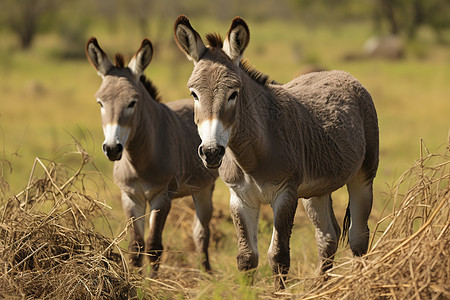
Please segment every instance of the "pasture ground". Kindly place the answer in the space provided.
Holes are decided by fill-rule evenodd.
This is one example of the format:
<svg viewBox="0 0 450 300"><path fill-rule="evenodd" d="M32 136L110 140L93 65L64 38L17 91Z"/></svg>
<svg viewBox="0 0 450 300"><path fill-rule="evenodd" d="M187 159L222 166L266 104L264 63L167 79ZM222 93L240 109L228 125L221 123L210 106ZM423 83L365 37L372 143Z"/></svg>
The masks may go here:
<svg viewBox="0 0 450 300"><path fill-rule="evenodd" d="M450 52L448 46L436 44L430 33L425 30L419 33L419 42L407 44L405 59L395 61L359 59L351 61L342 59L350 53L358 53L365 40L368 25L343 25L333 29L317 27L308 29L295 24L275 22L250 24L251 40L245 55L257 69L268 74L277 81L286 82L299 74L304 67L314 64L329 69L344 69L359 79L372 95L378 112L380 127L381 148L380 167L374 186L375 200L369 226L373 231L387 204L386 212L392 210L391 192L397 179L421 153L440 152L448 141L450 106L448 101L450 72ZM1 32L2 43L0 47L0 160L3 187L1 196L4 204L8 198L21 192L28 185L30 174L35 178L42 178L46 170L39 165L32 171L36 156L47 166L47 160L64 163L68 174L74 174L80 165L80 148L73 146L75 140L89 153L91 162L82 170L91 176L96 175L86 186L101 204L108 220L97 218L90 223L96 231L114 240L127 227L120 208L119 191L111 181L112 165L99 149L103 140L99 110L93 96L101 81L86 59L64 60L59 57L60 39L51 34L39 36L32 52L15 52L15 40L7 32ZM246 278L235 269L236 239L228 208L228 191L219 179L214 195L213 235L210 248L211 263L215 271L212 277L199 271L191 237L191 224L193 208L189 199L175 200L164 234L165 253L159 281L145 279L146 287L136 294L150 296L152 291L159 297L202 298L220 299L229 295L249 299L273 296L271 275L266 256L272 230L272 215L269 207L263 207L259 229L260 262L252 289L241 284ZM155 45L155 55L146 73L158 86L164 101L189 97L186 85L192 66L176 47L168 24L164 38ZM290 293L303 294L315 280L314 273L317 257L313 229L300 205L297 211L291 242ZM101 46L112 57L115 51L132 56L139 46L143 37L124 29L132 25L118 26L113 33L100 24L91 34L97 37ZM338 222L342 223L347 200L346 191L341 189L334 194L334 204ZM208 28L215 28L224 35L229 25L207 20L196 20L194 26L202 34L209 32ZM338 249L338 260L351 260L348 247L343 246ZM388 223L378 225L377 241ZM125 238L117 241L119 246L127 247ZM43 209L47 212L52 208L44 205ZM408 187L400 187L401 195Z"/></svg>

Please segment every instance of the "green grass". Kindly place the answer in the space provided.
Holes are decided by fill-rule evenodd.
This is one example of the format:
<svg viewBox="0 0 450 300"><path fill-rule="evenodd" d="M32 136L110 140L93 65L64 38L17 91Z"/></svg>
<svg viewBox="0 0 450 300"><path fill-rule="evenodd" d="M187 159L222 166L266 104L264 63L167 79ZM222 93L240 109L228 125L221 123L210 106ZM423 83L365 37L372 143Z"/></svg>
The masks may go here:
<svg viewBox="0 0 450 300"><path fill-rule="evenodd" d="M372 95L378 112L381 138L380 168L374 185L375 201L370 224L372 228L381 214L389 189L396 179L419 156L419 140L423 138L428 148L434 151L446 142L450 126L450 108L448 83L450 79L450 50L444 46L436 45L424 33L423 40L409 46L406 59L399 61L367 60L347 61L342 59L345 54L358 52L368 35L369 24L342 25L332 30L320 27L306 28L300 24L275 21L259 23L249 21L251 40L245 55L256 67L278 81L287 82L299 73L303 66L313 62L329 69L342 69L348 71L360 80ZM113 234L117 235L125 225L120 207L119 190L112 182L112 165L99 149L103 140L99 109L93 96L102 81L87 60L62 60L56 55L61 47L59 37L50 34L39 36L33 51L21 52L14 50L15 40L2 31L0 50L0 158L9 160L12 165L12 173L4 164L3 175L10 184L11 194L17 193L26 186L35 156L51 159L60 157L65 145L72 144L73 137L82 142L94 159L96 165L104 174L111 193L103 195L111 207L110 218ZM212 265L219 275L208 282L199 284L198 293L205 293L213 299L222 299L229 291L230 285L243 280L236 267L236 239L228 208L228 191L219 179L214 195L215 217L221 212L223 216L214 226L223 235L212 243L210 251ZM171 30L172 23L168 24L162 40L155 47L155 55L146 73L158 86L164 101L189 97L186 84L193 66L177 48L173 41ZM291 243L292 277L307 277L313 274L317 258L313 229L299 203ZM89 33L98 37L100 45L112 57L117 50L131 56L138 49L142 38L137 31L129 30L130 24L124 23L113 32L100 23ZM164 235L169 250L164 257L166 264L197 266L196 257L191 251L193 241L188 241L190 228L176 228L168 221ZM272 215L269 207L263 207L259 231L260 264L255 279L256 290L266 291L272 282L266 256L272 230ZM202 35L214 28L224 35L229 25L210 20L192 20L193 25ZM347 201L345 189L334 194L336 214L341 224ZM256 298L255 290L242 286L239 291L232 291L248 299ZM190 205L190 200L177 200L174 210ZM339 255L348 255L348 250L339 249ZM104 224L98 227L108 232L108 227ZM68 161L75 168L78 161Z"/></svg>

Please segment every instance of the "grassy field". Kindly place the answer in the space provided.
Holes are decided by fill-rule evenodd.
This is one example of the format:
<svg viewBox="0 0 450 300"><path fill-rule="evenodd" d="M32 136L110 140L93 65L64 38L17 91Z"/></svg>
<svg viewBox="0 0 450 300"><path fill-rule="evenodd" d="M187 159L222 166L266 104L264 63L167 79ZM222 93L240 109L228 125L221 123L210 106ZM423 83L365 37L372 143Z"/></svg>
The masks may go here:
<svg viewBox="0 0 450 300"><path fill-rule="evenodd" d="M369 24L347 24L332 29L319 27L306 28L297 23L274 21L261 23L249 21L251 40L245 55L255 67L280 82L286 82L299 74L306 65L314 64L329 69L341 69L349 72L359 79L372 95L378 112L381 143L380 167L374 188L375 200L370 223L371 229L381 215L392 184L405 169L419 156L419 139L423 139L427 148L433 152L447 143L450 125L449 81L450 77L450 52L448 46L436 45L428 31L420 32L418 42L406 45L406 58L397 61L373 60L364 59L349 61L343 59L348 53L359 53L369 31ZM126 223L120 209L119 190L111 181L112 165L100 150L103 139L99 109L93 96L101 80L86 59L64 60L58 57L58 51L62 49L61 40L55 35L42 35L37 38L35 47L32 51L20 52L15 50L16 41L7 32L2 32L0 50L0 159L11 162L2 164L2 175L10 185L10 194L16 194L26 186L35 157L61 160L76 170L80 157L66 154L71 151L74 138L79 141L92 156L97 167L105 175L108 192L102 192L101 196L111 208L109 218L114 237L122 231ZM205 282L188 281L187 285L195 286L195 293L201 296L203 291L210 291L208 285L215 285L216 294L208 295L212 298L221 298L230 286L242 278L236 269L236 239L228 208L228 191L219 179L214 196L213 236L210 249L212 265L217 275ZM154 57L146 72L159 88L164 101L189 97L186 85L192 66L174 44L171 29L172 23L168 23L162 39L155 47ZM191 241L190 222L193 215L192 206L189 199L176 200L164 234L164 244L168 251L164 254L162 272L167 276L176 273L173 268L183 268L188 273L198 266ZM291 243L292 278L313 276L317 257L313 229L300 205L297 211ZM101 46L112 57L115 52L122 52L131 57L138 48L143 37L130 30L131 24L124 23L113 32L100 23L90 34L97 37ZM242 288L238 293L253 299L258 291L270 290L272 281L266 255L272 231L272 219L270 207L263 207L259 235L260 262L255 281L256 289ZM230 25L208 20L191 20L195 28L203 35L213 28L224 35ZM334 194L337 221L341 224L347 201L345 190L340 190ZM348 249L340 247L338 256L349 256ZM112 235L106 226L99 224L98 229Z"/></svg>

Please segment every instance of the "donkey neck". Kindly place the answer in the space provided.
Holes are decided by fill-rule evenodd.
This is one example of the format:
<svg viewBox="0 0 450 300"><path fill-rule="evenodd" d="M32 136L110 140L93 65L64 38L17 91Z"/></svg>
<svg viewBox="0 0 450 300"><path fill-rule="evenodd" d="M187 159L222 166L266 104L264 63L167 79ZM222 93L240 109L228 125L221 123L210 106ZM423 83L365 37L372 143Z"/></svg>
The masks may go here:
<svg viewBox="0 0 450 300"><path fill-rule="evenodd" d="M266 155L269 147L267 134L268 130L268 117L270 112L271 102L271 93L267 86L259 84L249 77L246 73L241 70L241 78L243 85L240 98L237 104L236 113L236 118L228 145L229 148L233 153L234 158L242 170L247 173L255 171L261 161Z"/></svg>
<svg viewBox="0 0 450 300"><path fill-rule="evenodd" d="M144 166L147 163L151 163L151 162L156 154L157 146L156 148L159 128L161 126L162 104L151 98L147 91L143 91L143 96L139 104L141 104L138 110L134 133L124 150L127 152L127 159L134 165Z"/></svg>

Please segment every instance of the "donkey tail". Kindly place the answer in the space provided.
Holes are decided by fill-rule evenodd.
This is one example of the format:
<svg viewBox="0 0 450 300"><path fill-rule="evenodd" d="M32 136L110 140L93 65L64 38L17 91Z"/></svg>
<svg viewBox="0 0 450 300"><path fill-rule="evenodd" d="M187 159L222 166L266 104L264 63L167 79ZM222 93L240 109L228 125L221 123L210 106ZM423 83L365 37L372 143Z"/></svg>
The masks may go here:
<svg viewBox="0 0 450 300"><path fill-rule="evenodd" d="M348 234L350 226L351 221L350 216L350 205L348 204L343 222L343 228L341 238L339 242L348 244L349 240L348 238Z"/></svg>

